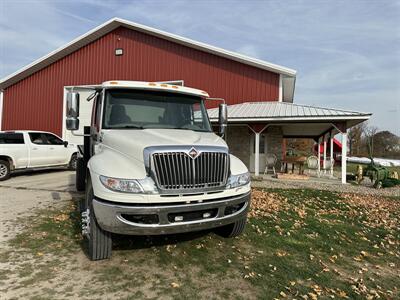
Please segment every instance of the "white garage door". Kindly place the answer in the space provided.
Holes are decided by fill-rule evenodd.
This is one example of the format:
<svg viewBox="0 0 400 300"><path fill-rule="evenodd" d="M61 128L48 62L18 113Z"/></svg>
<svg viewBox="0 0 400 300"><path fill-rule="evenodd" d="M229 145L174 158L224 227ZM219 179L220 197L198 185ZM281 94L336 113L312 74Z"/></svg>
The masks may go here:
<svg viewBox="0 0 400 300"><path fill-rule="evenodd" d="M86 90L81 90L78 88L74 88L74 92L79 92L80 96L80 108L79 115L80 125L79 130L73 133L79 134L83 134L83 130L84 126L89 126L91 122L91 118L93 102L93 98L89 103L86 99L94 92ZM82 145L83 143L83 137L78 136L74 136L70 131L66 129L65 122L66 117L65 115L66 95L67 89L65 89L64 98L64 105L63 128L63 139L73 144Z"/></svg>

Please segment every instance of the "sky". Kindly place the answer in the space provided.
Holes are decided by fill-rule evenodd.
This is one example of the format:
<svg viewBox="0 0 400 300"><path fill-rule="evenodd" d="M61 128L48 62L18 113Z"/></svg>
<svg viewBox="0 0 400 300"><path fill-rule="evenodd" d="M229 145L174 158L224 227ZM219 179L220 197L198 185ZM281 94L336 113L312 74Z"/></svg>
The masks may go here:
<svg viewBox="0 0 400 300"><path fill-rule="evenodd" d="M40 1L0 0L0 78L4 77L61 46L113 17L119 17L209 44L254 57L297 70L296 88L294 103L313 105L374 113L369 124L383 130L389 130L400 136L400 1L372 0L368 1L344 0L326 1L320 0L298 1L206 1L96 1L92 0L72 1Z"/></svg>

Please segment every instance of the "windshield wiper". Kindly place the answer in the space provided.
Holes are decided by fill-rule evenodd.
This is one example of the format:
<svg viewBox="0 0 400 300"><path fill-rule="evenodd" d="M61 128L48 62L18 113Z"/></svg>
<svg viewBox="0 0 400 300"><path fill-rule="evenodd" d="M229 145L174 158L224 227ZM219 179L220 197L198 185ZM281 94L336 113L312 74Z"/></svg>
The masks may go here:
<svg viewBox="0 0 400 300"><path fill-rule="evenodd" d="M132 125L128 125L124 126L115 128L116 129L146 129L142 126Z"/></svg>
<svg viewBox="0 0 400 300"><path fill-rule="evenodd" d="M200 129L196 129L186 128L178 127L174 127L172 128L165 128L168 129L174 129L185 130L189 130L197 132L211 132L206 130Z"/></svg>
<svg viewBox="0 0 400 300"><path fill-rule="evenodd" d="M189 128L175 127L167 128L169 127L165 128L166 129L172 129L187 130L193 130Z"/></svg>

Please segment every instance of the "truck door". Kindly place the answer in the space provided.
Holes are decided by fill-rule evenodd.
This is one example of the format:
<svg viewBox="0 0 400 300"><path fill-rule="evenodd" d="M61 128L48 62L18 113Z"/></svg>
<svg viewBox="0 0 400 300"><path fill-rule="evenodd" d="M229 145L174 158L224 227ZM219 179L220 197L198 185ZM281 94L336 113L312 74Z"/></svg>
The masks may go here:
<svg viewBox="0 0 400 300"><path fill-rule="evenodd" d="M69 153L63 142L60 138L53 134L49 133L43 133L43 134L48 145L48 165L61 165L66 164L70 161Z"/></svg>
<svg viewBox="0 0 400 300"><path fill-rule="evenodd" d="M29 167L39 167L48 166L49 164L48 151L49 153L49 146L43 133L41 132L29 132L29 141L30 139L29 148L30 156Z"/></svg>
<svg viewBox="0 0 400 300"><path fill-rule="evenodd" d="M91 146L91 155L93 155L96 151L95 149L97 145L100 141L100 131L101 123L102 101L102 97L103 93L101 92L100 92L93 101L92 115L91 126L91 134L93 141L92 139Z"/></svg>
<svg viewBox="0 0 400 300"><path fill-rule="evenodd" d="M4 133L0 133L0 149L1 154L5 155L9 154L12 158L14 162L16 169L21 168L25 168L28 166L29 156L28 151L29 143L25 142L24 137L24 133L6 132Z"/></svg>
<svg viewBox="0 0 400 300"><path fill-rule="evenodd" d="M79 92L80 98L80 109L79 114L80 126L79 130L75 132L78 136L73 134L69 131L65 127L62 136L62 138L67 141L71 144L79 145L83 145L83 137L79 135L83 135L83 127L91 125L91 121L93 101L86 101L87 98L94 93L94 90L81 90L78 88L74 88L74 91ZM63 122L65 125L65 118Z"/></svg>

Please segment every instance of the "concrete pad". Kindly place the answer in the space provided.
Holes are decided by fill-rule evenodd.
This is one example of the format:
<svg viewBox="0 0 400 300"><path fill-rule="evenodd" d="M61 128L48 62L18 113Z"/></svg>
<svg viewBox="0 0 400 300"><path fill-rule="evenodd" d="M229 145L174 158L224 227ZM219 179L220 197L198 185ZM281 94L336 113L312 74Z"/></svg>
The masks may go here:
<svg viewBox="0 0 400 300"><path fill-rule="evenodd" d="M64 192L76 192L75 187L75 171L69 171L63 169L59 170L33 171L24 172L20 172L13 174L11 178L5 181L0 181L0 187L8 187L20 189L39 190L47 191Z"/></svg>
<svg viewBox="0 0 400 300"><path fill-rule="evenodd" d="M75 189L75 172L63 170L30 171L28 172L20 172L14 175L8 180L0 182L0 245L6 240L16 235L20 231L20 226L16 220L21 217L25 218L30 216L37 209L43 209L56 207L64 205L66 202L82 196L82 193L77 193Z"/></svg>

